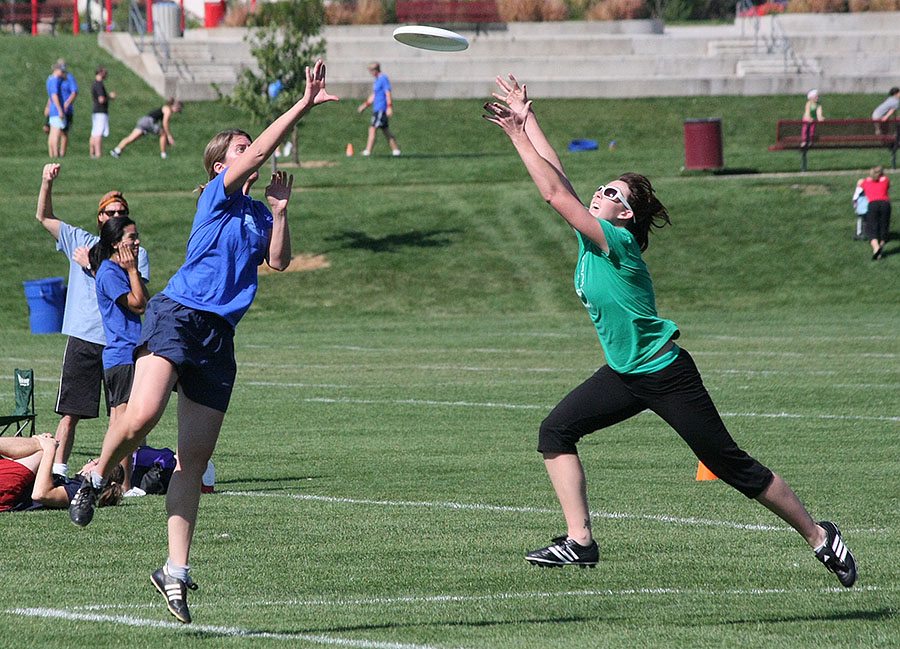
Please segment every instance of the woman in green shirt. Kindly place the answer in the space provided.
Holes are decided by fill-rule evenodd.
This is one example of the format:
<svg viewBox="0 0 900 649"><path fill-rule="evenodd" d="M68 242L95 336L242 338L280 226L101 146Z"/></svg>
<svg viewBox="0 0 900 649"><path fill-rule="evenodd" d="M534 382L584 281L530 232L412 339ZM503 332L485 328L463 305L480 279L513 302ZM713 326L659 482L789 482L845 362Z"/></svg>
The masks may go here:
<svg viewBox="0 0 900 649"><path fill-rule="evenodd" d="M848 588L856 581L856 565L834 522L815 523L799 499L783 479L740 449L728 433L689 354L674 343L679 334L676 324L657 315L652 282L640 253L647 248L650 227L660 228L670 223L669 215L655 195L648 178L630 172L598 188L586 209L566 176L560 160L540 128L523 87L510 74L509 81L497 77L501 93L493 95L502 102L485 103L486 119L505 130L543 197L575 231L580 244L574 287L594 322L608 363L564 398L541 424L538 447L567 522L567 534L554 539L550 546L526 554L526 561L539 566L597 565L600 551L592 536L584 471L575 446L581 437L650 409L663 418L688 444L701 461L722 480L770 509L797 530L815 551L816 556Z"/></svg>

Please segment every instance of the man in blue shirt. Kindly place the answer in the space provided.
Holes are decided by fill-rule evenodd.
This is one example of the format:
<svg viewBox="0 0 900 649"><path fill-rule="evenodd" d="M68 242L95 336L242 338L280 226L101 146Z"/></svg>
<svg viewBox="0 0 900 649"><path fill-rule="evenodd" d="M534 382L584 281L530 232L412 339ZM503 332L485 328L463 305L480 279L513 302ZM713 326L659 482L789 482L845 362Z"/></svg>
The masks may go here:
<svg viewBox="0 0 900 649"><path fill-rule="evenodd" d="M68 458L74 442L75 427L80 419L96 418L99 414L100 390L103 379L102 354L106 341L96 295L95 280L89 269L87 250L99 240L98 236L59 220L52 211L52 184L59 174L60 164L51 163L44 166L36 216L37 220L57 239L57 249L65 253L70 263L62 333L68 335L55 411L62 416L56 432L56 440L59 444L53 468L53 474L66 475ZM129 215L128 205L121 192L109 192L100 200L97 217L98 230L109 218ZM138 257L138 269L144 281L149 281L150 268L146 251L141 247Z"/></svg>
<svg viewBox="0 0 900 649"><path fill-rule="evenodd" d="M368 66L369 73L374 77L373 86L373 91L366 100L358 108L358 112L362 113L368 106L372 106L373 116L369 127L366 147L361 155L367 156L371 155L375 140L377 129L381 129L388 140L394 156L399 156L401 152L397 143L389 127L388 118L392 116L392 105L391 86L388 77L380 71L380 65L377 61Z"/></svg>
<svg viewBox="0 0 900 649"><path fill-rule="evenodd" d="M68 135L73 119L74 113L73 104L78 94L79 89L76 81L74 77L67 69L66 63L64 59L58 59L58 64L63 73L61 85L60 84L62 104L65 115L65 126L62 130L59 145L59 157L64 157L66 152L68 140Z"/></svg>
<svg viewBox="0 0 900 649"><path fill-rule="evenodd" d="M64 130L67 126L62 96L62 83L66 68L58 63L53 66L51 75L46 79L46 86L48 97L45 114L48 118L47 126L49 130L48 143L48 154L51 159L60 157L59 143Z"/></svg>

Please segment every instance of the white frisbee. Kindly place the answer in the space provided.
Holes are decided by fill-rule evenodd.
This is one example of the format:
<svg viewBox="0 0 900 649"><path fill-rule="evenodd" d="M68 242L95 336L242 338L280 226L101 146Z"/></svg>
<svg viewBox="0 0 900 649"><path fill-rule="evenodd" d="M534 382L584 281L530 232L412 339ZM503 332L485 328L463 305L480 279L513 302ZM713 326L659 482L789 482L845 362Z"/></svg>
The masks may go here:
<svg viewBox="0 0 900 649"><path fill-rule="evenodd" d="M428 26L413 25L399 27L393 31L393 38L403 44L417 48L435 51L461 51L467 49L469 44L466 38L455 32L445 29Z"/></svg>

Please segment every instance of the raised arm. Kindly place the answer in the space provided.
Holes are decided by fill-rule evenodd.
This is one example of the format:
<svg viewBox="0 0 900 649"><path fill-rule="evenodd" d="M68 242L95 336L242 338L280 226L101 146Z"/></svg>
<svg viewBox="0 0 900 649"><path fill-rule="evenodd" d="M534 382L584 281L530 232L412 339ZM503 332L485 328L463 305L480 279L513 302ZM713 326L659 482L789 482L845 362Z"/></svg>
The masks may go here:
<svg viewBox="0 0 900 649"><path fill-rule="evenodd" d="M600 223L589 213L580 200L566 177L544 157L540 154L526 133L525 123L533 117L530 110L532 104L529 100L519 112L496 102L484 104L484 109L488 114L482 117L501 127L510 139L545 201L555 210L576 230L596 243L604 252L608 252L608 245Z"/></svg>
<svg viewBox="0 0 900 649"><path fill-rule="evenodd" d="M225 172L224 183L225 191L228 195L242 188L251 175L256 172L271 155L293 126L298 121L315 106L331 101L337 101L339 97L328 94L325 87L325 78L326 68L322 61L318 60L312 69L306 67L306 85L303 97L265 129L260 135Z"/></svg>
<svg viewBox="0 0 900 649"><path fill-rule="evenodd" d="M53 213L52 204L52 185L54 180L58 177L60 166L58 163L49 163L44 166L42 174L42 182L37 207L36 218L58 241L59 237L60 222Z"/></svg>
<svg viewBox="0 0 900 649"><path fill-rule="evenodd" d="M143 315L149 298L149 294L139 272L136 257L129 246L120 245L118 249L118 265L127 272L131 291L118 297L115 302L121 307L125 308L138 315Z"/></svg>
<svg viewBox="0 0 900 649"><path fill-rule="evenodd" d="M266 190L266 197L271 209L273 217L273 225L266 255L267 264L272 268L278 271L286 270L290 263L292 254L289 225L287 219L287 206L291 196L293 177L282 170L272 174L271 181Z"/></svg>

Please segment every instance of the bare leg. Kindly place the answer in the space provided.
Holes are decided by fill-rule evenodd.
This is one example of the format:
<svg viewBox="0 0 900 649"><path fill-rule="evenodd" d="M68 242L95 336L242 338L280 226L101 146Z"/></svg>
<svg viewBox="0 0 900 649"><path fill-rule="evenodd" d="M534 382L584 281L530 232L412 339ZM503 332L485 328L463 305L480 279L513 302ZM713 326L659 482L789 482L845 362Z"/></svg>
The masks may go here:
<svg viewBox="0 0 900 649"><path fill-rule="evenodd" d="M371 153L373 149L375 140L376 132L376 128L372 126L369 126L366 146L365 151Z"/></svg>
<svg viewBox="0 0 900 649"><path fill-rule="evenodd" d="M59 143L61 130L59 128L51 126L48 138L48 154L51 159L59 157Z"/></svg>
<svg viewBox="0 0 900 649"><path fill-rule="evenodd" d="M165 409L177 378L174 366L166 358L146 353L137 359L135 366L135 375L129 405L122 417L117 417L108 430L104 439L101 455L95 472L107 477L115 465L133 452L159 420Z"/></svg>
<svg viewBox="0 0 900 649"><path fill-rule="evenodd" d="M131 133L120 141L115 148L121 152L128 145L141 137L144 133L139 129L134 129Z"/></svg>
<svg viewBox="0 0 900 649"><path fill-rule="evenodd" d="M803 504L785 481L774 473L774 477L770 485L755 499L776 514L801 534L810 546L814 549L824 543L826 536L825 531L815 523Z"/></svg>
<svg viewBox="0 0 900 649"><path fill-rule="evenodd" d="M177 454L178 461L167 491L166 505L168 514L169 557L175 565L189 566L189 552L196 521L201 491L201 479L214 450L225 413L194 402L179 389L178 418L179 433Z"/></svg>
<svg viewBox="0 0 900 649"><path fill-rule="evenodd" d="M56 431L55 438L58 444L54 462L61 464L66 464L70 455L74 443L75 435L75 429L80 419L77 415L62 415Z"/></svg>
<svg viewBox="0 0 900 649"><path fill-rule="evenodd" d="M68 133L64 130L60 130L59 157L64 157L66 153L68 140Z"/></svg>
<svg viewBox="0 0 900 649"><path fill-rule="evenodd" d="M165 134L161 134L159 139L159 143L160 149L161 154L166 154L166 148L168 143L167 138Z"/></svg>
<svg viewBox="0 0 900 649"><path fill-rule="evenodd" d="M545 466L563 511L567 525L567 535L581 545L590 545L592 538L591 524L586 491L586 483L584 471L579 456L575 454L544 453Z"/></svg>
<svg viewBox="0 0 900 649"><path fill-rule="evenodd" d="M37 453L40 458L41 452L41 447L37 439L33 437L6 437L0 436L0 455L9 459L16 460L22 459Z"/></svg>
<svg viewBox="0 0 900 649"><path fill-rule="evenodd" d="M396 141L390 129L386 127L382 130L389 141L389 144L392 151L399 150L399 146Z"/></svg>

